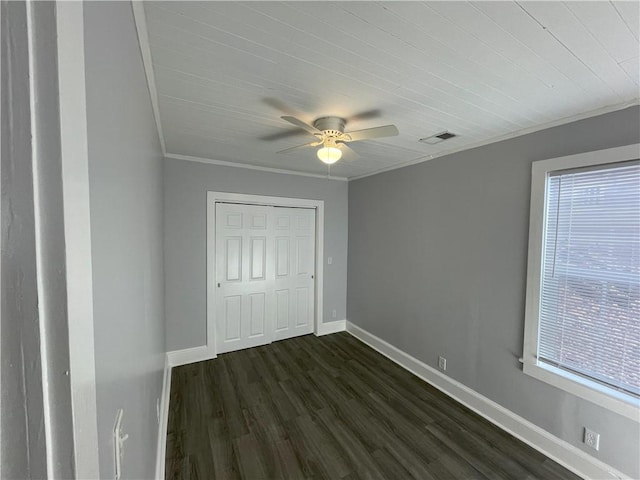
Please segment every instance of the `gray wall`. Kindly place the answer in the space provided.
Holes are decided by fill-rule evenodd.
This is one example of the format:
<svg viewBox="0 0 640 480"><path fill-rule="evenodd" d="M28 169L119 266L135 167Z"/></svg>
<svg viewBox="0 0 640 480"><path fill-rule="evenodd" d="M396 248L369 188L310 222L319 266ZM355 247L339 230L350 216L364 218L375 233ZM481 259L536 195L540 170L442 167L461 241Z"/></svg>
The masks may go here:
<svg viewBox="0 0 640 480"><path fill-rule="evenodd" d="M347 204L348 186L347 182L267 172L169 159L165 159L165 303L167 327L167 347L169 351L204 345L206 341L206 203L207 191L214 191L324 200L325 210L323 310L324 322L332 322L332 309L337 311L336 320L346 319L347 229ZM333 265L327 265L326 258L333 256Z"/></svg>
<svg viewBox="0 0 640 480"><path fill-rule="evenodd" d="M43 401L35 247L35 223L29 99L29 79L28 36L25 4L21 2L3 2L1 3L2 93L2 154L1 161L2 243L1 366L0 465L2 478L46 478L46 451Z"/></svg>
<svg viewBox="0 0 640 480"><path fill-rule="evenodd" d="M24 2L2 3L2 9L2 98L2 265L3 269L2 328L2 457L0 478L45 478L48 470L56 478L74 478L74 447L69 366L65 248L57 74L56 7L55 2L34 2L29 5L30 15L26 15ZM42 411L46 405L48 416Z"/></svg>
<svg viewBox="0 0 640 480"><path fill-rule="evenodd" d="M87 2L84 6L86 86L88 133L95 351L97 406L101 478L113 478L114 470L112 432L117 408L124 408L123 432L130 436L124 445L123 478L138 479L153 478L158 434L156 403L162 388L164 361L165 329L163 307L162 160L130 2Z"/></svg>
<svg viewBox="0 0 640 480"><path fill-rule="evenodd" d="M640 477L638 454L640 447L639 424L525 375L517 359L522 355L531 170L532 161L640 142L640 109L632 108L542 131L351 182L349 186L349 209L348 320L372 333L429 365L436 367L438 355L446 356L448 375L564 440L582 449L635 478ZM589 451L581 442L582 426L588 426L601 434L600 452Z"/></svg>

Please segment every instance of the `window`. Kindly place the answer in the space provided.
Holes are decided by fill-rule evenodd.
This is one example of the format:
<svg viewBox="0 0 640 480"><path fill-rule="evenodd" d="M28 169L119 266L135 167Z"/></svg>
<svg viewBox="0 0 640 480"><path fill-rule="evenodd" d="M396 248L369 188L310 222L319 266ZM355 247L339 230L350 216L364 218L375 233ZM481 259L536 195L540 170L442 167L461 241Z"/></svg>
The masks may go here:
<svg viewBox="0 0 640 480"><path fill-rule="evenodd" d="M640 421L640 251L640 144L537 162L533 164L526 316L525 321L524 372L539 379Z"/></svg>

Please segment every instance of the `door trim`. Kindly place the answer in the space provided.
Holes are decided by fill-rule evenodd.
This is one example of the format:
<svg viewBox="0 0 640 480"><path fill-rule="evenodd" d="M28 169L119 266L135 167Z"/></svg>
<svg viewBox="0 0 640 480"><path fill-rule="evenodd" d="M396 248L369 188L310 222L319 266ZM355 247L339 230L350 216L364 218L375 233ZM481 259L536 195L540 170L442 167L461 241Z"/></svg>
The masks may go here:
<svg viewBox="0 0 640 480"><path fill-rule="evenodd" d="M319 335L323 317L323 280L324 246L324 201L307 199L232 193L207 191L207 224L206 255L207 259L206 272L206 278L207 302L206 306L207 320L206 347L211 359L217 355L215 334L216 326L215 310L216 284L215 244L216 232L215 203L219 202L282 207L312 208L316 210L315 267L315 287L314 334Z"/></svg>
<svg viewBox="0 0 640 480"><path fill-rule="evenodd" d="M100 479L99 463L95 356L90 195L84 44L84 3L56 1L56 17L58 76L62 182L63 193L64 237L66 245L66 280L69 352L69 376L73 421L74 457L75 478Z"/></svg>

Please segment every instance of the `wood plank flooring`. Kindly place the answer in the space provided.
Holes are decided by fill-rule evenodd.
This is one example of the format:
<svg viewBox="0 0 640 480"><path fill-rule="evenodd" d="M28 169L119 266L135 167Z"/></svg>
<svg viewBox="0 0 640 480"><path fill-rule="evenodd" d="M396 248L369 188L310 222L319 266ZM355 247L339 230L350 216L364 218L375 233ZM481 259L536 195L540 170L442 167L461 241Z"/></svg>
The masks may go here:
<svg viewBox="0 0 640 480"><path fill-rule="evenodd" d="M310 335L273 343L269 345L221 355L217 359L173 368L167 438L166 479L198 480L209 479L395 479L429 480L434 479L578 479L575 475L459 404L345 332L321 337Z"/></svg>

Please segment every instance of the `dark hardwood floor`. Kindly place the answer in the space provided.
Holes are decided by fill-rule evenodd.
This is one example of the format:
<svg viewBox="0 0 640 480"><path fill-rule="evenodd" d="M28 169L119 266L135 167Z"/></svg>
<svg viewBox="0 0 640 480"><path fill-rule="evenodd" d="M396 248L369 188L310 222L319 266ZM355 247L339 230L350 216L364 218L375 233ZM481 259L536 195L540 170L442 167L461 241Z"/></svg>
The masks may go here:
<svg viewBox="0 0 640 480"><path fill-rule="evenodd" d="M278 342L266 346L225 354L214 360L173 368L167 442L166 473L167 479L379 479L577 479L575 475L446 396L348 334L340 333L321 337L311 335Z"/></svg>

